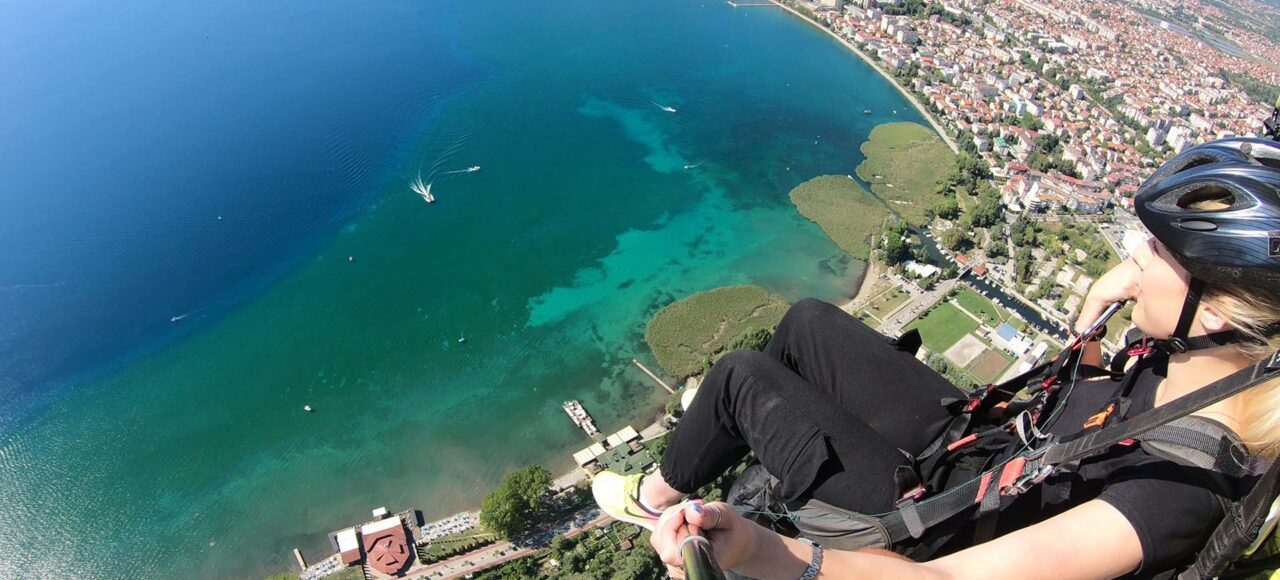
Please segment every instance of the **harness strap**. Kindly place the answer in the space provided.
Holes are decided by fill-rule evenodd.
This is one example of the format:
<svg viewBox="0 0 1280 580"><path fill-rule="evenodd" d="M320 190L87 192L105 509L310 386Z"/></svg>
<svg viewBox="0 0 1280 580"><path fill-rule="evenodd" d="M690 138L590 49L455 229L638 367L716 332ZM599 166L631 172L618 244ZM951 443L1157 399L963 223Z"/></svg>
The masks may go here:
<svg viewBox="0 0 1280 580"><path fill-rule="evenodd" d="M1040 459L1041 463L1051 466L1078 460L1088 456L1099 450L1105 449L1125 439L1136 438L1151 430L1245 391L1269 379L1274 372L1280 370L1280 351L1266 359L1236 372L1162 406L1070 441L1050 444Z"/></svg>
<svg viewBox="0 0 1280 580"><path fill-rule="evenodd" d="M1138 437L1144 447L1149 453L1185 464L1234 477L1244 477L1255 473L1253 468L1255 459L1241 442L1225 427L1215 421L1195 416L1188 416L1157 427Z"/></svg>
<svg viewBox="0 0 1280 580"><path fill-rule="evenodd" d="M1179 576L1179 580L1200 580L1218 577L1230 566L1232 559L1252 544L1262 532L1270 507L1280 490L1280 462L1273 462L1246 496L1231 506L1226 515L1214 531L1205 547L1199 553L1194 564Z"/></svg>

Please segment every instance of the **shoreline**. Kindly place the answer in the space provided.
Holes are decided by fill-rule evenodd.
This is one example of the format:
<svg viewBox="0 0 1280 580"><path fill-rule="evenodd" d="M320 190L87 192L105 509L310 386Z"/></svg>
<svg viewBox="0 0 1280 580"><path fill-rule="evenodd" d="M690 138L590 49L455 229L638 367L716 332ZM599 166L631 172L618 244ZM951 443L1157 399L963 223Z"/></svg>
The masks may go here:
<svg viewBox="0 0 1280 580"><path fill-rule="evenodd" d="M870 290L874 285L874 280L878 279L885 271L885 267L881 264L870 257L865 263L866 265L856 294L845 302L841 307L844 311L852 314L856 306L867 299L871 293Z"/></svg>
<svg viewBox="0 0 1280 580"><path fill-rule="evenodd" d="M855 45L820 23L813 20L777 0L768 0L773 4L783 9L825 33L853 52L862 60L869 65L905 97L909 102L924 118L949 148L958 155L960 151L957 145L930 111L925 108L914 95L903 86L877 62Z"/></svg>

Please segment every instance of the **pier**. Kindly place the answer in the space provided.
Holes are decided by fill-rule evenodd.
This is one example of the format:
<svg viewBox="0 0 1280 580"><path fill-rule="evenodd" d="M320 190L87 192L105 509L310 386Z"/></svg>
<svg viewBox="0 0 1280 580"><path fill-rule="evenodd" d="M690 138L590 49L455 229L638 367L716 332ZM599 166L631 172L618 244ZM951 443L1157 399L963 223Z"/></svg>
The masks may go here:
<svg viewBox="0 0 1280 580"><path fill-rule="evenodd" d="M732 0L726 0L726 3L732 7L736 8L743 7L776 7L777 5L771 2L736 2Z"/></svg>
<svg viewBox="0 0 1280 580"><path fill-rule="evenodd" d="M663 381L640 362L634 358L630 361L652 379L665 389L670 394L675 394L676 390L671 387Z"/></svg>

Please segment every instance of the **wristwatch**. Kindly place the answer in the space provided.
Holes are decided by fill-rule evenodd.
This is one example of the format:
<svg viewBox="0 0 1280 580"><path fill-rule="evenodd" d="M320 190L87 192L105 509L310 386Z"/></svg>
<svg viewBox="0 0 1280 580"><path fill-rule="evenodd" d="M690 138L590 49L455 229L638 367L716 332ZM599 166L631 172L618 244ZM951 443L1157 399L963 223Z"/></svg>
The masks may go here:
<svg viewBox="0 0 1280 580"><path fill-rule="evenodd" d="M808 566L798 580L815 580L821 568L823 560L823 552L820 546L806 539L802 540L811 544L812 552L811 559Z"/></svg>

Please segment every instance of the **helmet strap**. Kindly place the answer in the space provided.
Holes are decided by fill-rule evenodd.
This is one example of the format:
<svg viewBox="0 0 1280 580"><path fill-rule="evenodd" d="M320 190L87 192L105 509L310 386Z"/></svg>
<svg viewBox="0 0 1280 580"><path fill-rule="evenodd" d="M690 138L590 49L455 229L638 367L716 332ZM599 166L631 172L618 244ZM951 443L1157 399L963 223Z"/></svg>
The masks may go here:
<svg viewBox="0 0 1280 580"><path fill-rule="evenodd" d="M1197 308L1201 301L1205 285L1202 280L1193 276L1190 280L1187 295L1174 331L1168 339L1156 341L1160 348L1170 354L1176 354L1219 347L1237 343L1243 341L1243 335L1237 330L1229 330L1198 336L1193 338L1188 336Z"/></svg>
<svg viewBox="0 0 1280 580"><path fill-rule="evenodd" d="M1192 350L1188 335L1204 290L1204 283L1198 277L1190 276L1188 289L1181 312L1174 331L1169 338L1159 342L1161 348L1172 355ZM1200 349L1208 347L1197 345Z"/></svg>

